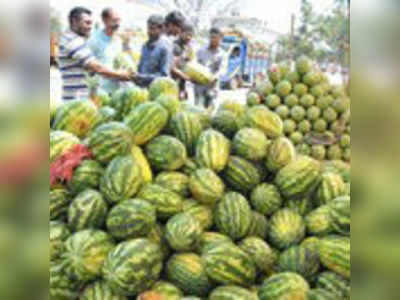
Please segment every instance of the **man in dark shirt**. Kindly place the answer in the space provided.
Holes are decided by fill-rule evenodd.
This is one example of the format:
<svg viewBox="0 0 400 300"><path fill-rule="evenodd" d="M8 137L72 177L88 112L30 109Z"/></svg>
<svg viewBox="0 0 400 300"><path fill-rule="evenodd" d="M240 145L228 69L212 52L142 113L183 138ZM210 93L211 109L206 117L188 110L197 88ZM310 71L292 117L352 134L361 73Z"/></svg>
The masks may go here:
<svg viewBox="0 0 400 300"><path fill-rule="evenodd" d="M135 76L134 80L139 86L146 87L150 85L152 81L158 77L169 77L173 57L171 48L166 40L161 38L163 30L164 18L158 15L152 15L147 21L149 39L142 47L141 57L138 68L138 72Z"/></svg>

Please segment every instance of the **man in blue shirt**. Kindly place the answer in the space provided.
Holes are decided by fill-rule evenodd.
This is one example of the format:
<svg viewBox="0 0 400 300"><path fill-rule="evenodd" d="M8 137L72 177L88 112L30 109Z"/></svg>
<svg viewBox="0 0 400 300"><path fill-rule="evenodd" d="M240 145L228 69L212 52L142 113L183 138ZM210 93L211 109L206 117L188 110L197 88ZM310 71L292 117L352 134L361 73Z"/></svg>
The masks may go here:
<svg viewBox="0 0 400 300"><path fill-rule="evenodd" d="M163 32L164 18L159 15L152 15L147 21L149 40L143 45L142 50L141 57L138 68L138 73L134 77L135 83L143 87L149 86L153 80L159 77L169 77L173 57L172 52L172 48L169 46L167 41L161 37Z"/></svg>

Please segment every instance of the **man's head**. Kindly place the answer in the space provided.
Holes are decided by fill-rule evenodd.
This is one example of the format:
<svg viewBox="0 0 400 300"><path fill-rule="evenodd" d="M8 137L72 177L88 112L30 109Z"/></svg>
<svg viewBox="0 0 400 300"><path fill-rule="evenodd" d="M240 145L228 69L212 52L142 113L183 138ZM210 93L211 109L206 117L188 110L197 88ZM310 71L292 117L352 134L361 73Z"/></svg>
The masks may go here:
<svg viewBox="0 0 400 300"><path fill-rule="evenodd" d="M120 25L121 19L117 11L111 8L105 8L102 12L101 16L106 30L108 32L114 33L115 32L119 29Z"/></svg>
<svg viewBox="0 0 400 300"><path fill-rule="evenodd" d="M164 19L161 15L153 15L148 19L147 24L148 35L150 40L155 40L159 38L162 33L163 29Z"/></svg>
<svg viewBox="0 0 400 300"><path fill-rule="evenodd" d="M240 55L240 48L239 47L235 47L232 52L232 56L235 57L241 56Z"/></svg>
<svg viewBox="0 0 400 300"><path fill-rule="evenodd" d="M182 27L181 38L184 42L185 44L189 43L192 39L194 35L194 27L190 23L186 21L183 25Z"/></svg>
<svg viewBox="0 0 400 300"><path fill-rule="evenodd" d="M220 29L215 27L212 27L210 31L210 47L214 49L218 48L220 45L222 37L222 33Z"/></svg>
<svg viewBox="0 0 400 300"><path fill-rule="evenodd" d="M89 37L90 33L91 33L93 21L92 22L91 12L90 10L84 7L75 7L70 11L69 16L69 21L70 29L77 34L84 37Z"/></svg>
<svg viewBox="0 0 400 300"><path fill-rule="evenodd" d="M184 18L183 14L178 11L171 11L165 18L165 29L167 34L170 35L177 36L181 33L182 29L182 27L185 21L185 16Z"/></svg>

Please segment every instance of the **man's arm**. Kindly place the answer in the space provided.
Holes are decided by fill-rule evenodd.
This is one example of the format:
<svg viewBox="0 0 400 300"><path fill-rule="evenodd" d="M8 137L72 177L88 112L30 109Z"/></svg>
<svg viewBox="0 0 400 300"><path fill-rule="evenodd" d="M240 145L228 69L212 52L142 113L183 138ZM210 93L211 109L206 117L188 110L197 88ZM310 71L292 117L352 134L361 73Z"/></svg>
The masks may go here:
<svg viewBox="0 0 400 300"><path fill-rule="evenodd" d="M123 81L128 81L132 79L133 74L129 72L125 71L114 71L106 67L101 64L96 60L93 59L85 65L85 68L89 71L93 72L107 78L112 79Z"/></svg>

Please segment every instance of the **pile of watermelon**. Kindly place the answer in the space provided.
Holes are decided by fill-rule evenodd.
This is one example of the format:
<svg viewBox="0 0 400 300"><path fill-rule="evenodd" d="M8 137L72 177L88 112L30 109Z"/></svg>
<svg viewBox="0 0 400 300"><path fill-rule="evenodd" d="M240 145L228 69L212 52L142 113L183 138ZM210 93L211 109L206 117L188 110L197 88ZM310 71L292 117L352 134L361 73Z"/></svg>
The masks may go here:
<svg viewBox="0 0 400 300"><path fill-rule="evenodd" d="M284 126L280 117L264 105L244 106L232 101L224 102L215 114L179 103L177 85L169 79L162 78L155 81L148 90L133 87L122 89L96 105L90 101L71 101L59 107L51 120L50 143L50 300L99 300L150 299L154 300L197 299L267 300L272 299L350 299L350 198L349 165L339 160L322 162L297 152L293 142L284 136Z"/></svg>
<svg viewBox="0 0 400 300"><path fill-rule="evenodd" d="M318 160L342 160L350 163L350 100L343 86L330 84L328 76L315 68L313 62L303 56L298 59L293 70L285 63L272 67L268 72L268 78L257 83L256 88L249 93L247 101L249 105L257 105L262 104L278 114L284 122L284 133L296 146L299 153L309 155Z"/></svg>

